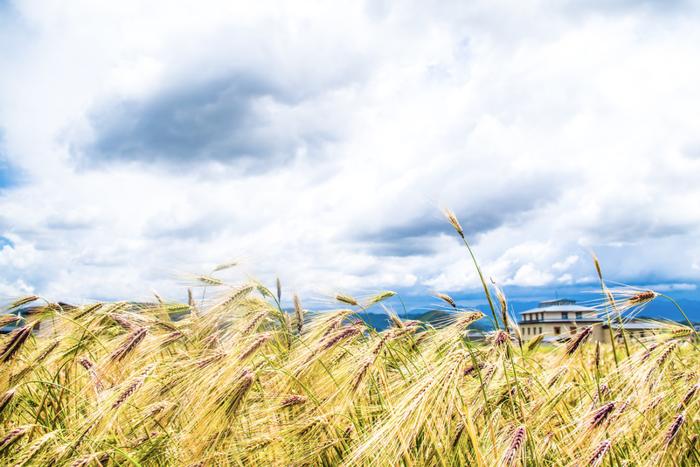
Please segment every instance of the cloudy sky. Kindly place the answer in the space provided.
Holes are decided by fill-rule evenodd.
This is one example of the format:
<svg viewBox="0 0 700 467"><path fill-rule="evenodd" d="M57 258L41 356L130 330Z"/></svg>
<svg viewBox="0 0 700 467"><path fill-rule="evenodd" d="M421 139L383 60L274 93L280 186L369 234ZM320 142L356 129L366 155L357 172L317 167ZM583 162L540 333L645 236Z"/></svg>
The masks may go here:
<svg viewBox="0 0 700 467"><path fill-rule="evenodd" d="M684 2L616 1L325 2L135 1L0 1L0 299L31 292L62 300L144 298L154 291L181 300L188 274L205 273L220 262L241 261L233 276L252 275L269 283L278 275L287 289L318 298L336 291L359 293L388 288L419 295L439 291L458 294L478 290L475 273L439 209L450 206L459 216L487 274L514 294L529 293L544 297L560 291L591 289L594 272L589 251L597 252L609 279L695 295L700 275L700 10Z"/></svg>

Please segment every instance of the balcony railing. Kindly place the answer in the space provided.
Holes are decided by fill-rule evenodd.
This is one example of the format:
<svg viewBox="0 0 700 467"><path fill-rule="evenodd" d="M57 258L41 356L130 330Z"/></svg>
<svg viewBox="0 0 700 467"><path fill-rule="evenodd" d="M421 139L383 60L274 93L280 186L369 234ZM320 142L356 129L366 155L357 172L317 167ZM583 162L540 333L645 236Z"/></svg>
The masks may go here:
<svg viewBox="0 0 700 467"><path fill-rule="evenodd" d="M578 317L569 315L568 317L564 317L556 316L558 317L535 318L531 319L525 318L518 321L522 324L533 323L539 323L569 321L573 322L576 321L602 321L602 318L595 316L582 316Z"/></svg>

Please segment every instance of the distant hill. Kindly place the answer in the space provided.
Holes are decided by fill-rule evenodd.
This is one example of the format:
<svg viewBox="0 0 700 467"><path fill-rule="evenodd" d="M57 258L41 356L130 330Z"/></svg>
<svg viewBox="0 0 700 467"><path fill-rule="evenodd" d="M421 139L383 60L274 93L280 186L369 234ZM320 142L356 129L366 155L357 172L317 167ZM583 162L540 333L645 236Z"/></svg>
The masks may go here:
<svg viewBox="0 0 700 467"><path fill-rule="evenodd" d="M361 313L356 314L367 324L378 331L381 331L390 327L391 323L387 314L372 313L366 312Z"/></svg>
<svg viewBox="0 0 700 467"><path fill-rule="evenodd" d="M449 325L454 321L454 313L447 310L437 309L427 311L421 310L408 311L410 312L400 314L400 319L405 320L415 320L427 323L434 327L439 328ZM387 314L382 313L362 312L356 314L366 323L378 331L382 331L392 326ZM470 325L471 328L479 330L488 330L492 328L490 322L486 317Z"/></svg>
<svg viewBox="0 0 700 467"><path fill-rule="evenodd" d="M454 322L454 314L443 310L432 310L419 315L415 319L430 324L434 327L438 328L446 326Z"/></svg>
<svg viewBox="0 0 700 467"><path fill-rule="evenodd" d="M683 322L684 318L671 302L662 298L657 299L643 307L639 311L638 316L651 319L659 319ZM440 327L451 321L451 314L449 310L435 308L426 310L426 306L400 314L401 319L408 320L419 320L430 324L436 327ZM693 323L700 323L700 300L686 299L679 299L678 302ZM383 330L391 326L388 316L382 313L365 312L361 314L367 323L378 330ZM475 307L487 316L471 325L473 329L485 331L494 329L490 319L491 313L487 304L481 304ZM538 306L539 301L511 301L510 305L515 313L515 318L519 319L521 312ZM589 300L580 300L584 304Z"/></svg>

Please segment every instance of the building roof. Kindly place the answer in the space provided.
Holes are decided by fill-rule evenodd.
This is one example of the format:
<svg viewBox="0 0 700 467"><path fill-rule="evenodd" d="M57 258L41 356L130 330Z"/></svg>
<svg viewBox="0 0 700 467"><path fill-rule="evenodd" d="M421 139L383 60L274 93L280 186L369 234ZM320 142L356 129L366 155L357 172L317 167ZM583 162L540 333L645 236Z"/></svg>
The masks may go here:
<svg viewBox="0 0 700 467"><path fill-rule="evenodd" d="M548 300L540 302L539 305L541 307L545 307L555 305L572 305L576 303L576 301L575 300L567 299L556 299L552 300Z"/></svg>
<svg viewBox="0 0 700 467"><path fill-rule="evenodd" d="M586 307L574 304L558 305L542 306L546 302L542 302L537 308L526 310L521 313L521 315L526 313L549 312L578 312L576 311L585 312L595 312L599 311L593 308Z"/></svg>

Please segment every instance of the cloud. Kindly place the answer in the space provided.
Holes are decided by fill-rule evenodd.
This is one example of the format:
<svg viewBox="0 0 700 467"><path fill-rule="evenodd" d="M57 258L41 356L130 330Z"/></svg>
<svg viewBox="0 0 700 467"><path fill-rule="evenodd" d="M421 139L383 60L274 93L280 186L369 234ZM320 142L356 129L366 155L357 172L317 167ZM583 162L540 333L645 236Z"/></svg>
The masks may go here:
<svg viewBox="0 0 700 467"><path fill-rule="evenodd" d="M591 1L574 0L563 3L569 8L573 10L579 11L583 10L592 13L610 12L615 13L628 13L631 11L642 11L647 10L657 14L666 14L684 12L692 9L693 3L686 0L624 0L602 1L597 0Z"/></svg>
<svg viewBox="0 0 700 467"><path fill-rule="evenodd" d="M146 298L152 290L182 298L187 274L205 271L224 260L239 259L243 266L229 273L232 280L256 276L268 281L281 276L285 288L316 296L342 291L406 288L417 294L433 291L478 291L479 283L466 252L441 215L440 207L456 210L486 275L509 289L583 287L596 279L588 254L595 250L609 279L637 283L694 284L700 280L698 157L698 49L697 11L679 3L667 8L652 2L616 2L614 6L571 2L555 8L539 3L446 2L430 6L420 3L323 5L301 2L291 6L202 1L195 16L184 2L123 2L97 6L87 3L21 2L3 17L1 62L14 73L0 75L0 125L4 133L0 182L0 232L14 243L0 257L6 276L0 294L27 288L57 299Z"/></svg>
<svg viewBox="0 0 700 467"><path fill-rule="evenodd" d="M697 284L681 283L662 284L654 284L644 285L639 287L653 290L659 292L666 292L689 291L693 291L697 290Z"/></svg>
<svg viewBox="0 0 700 467"><path fill-rule="evenodd" d="M300 151L318 153L318 147L333 139L331 132L321 127L297 127L298 120L305 118L295 107L301 104L300 97L266 80L264 76L248 76L244 72L189 86L183 85L181 89L167 90L142 99L134 99L104 104L91 113L90 121L94 134L94 141L76 149L83 163L92 164L109 161L167 162L176 165L200 163L204 161L237 162L253 168L269 167L286 161Z"/></svg>

